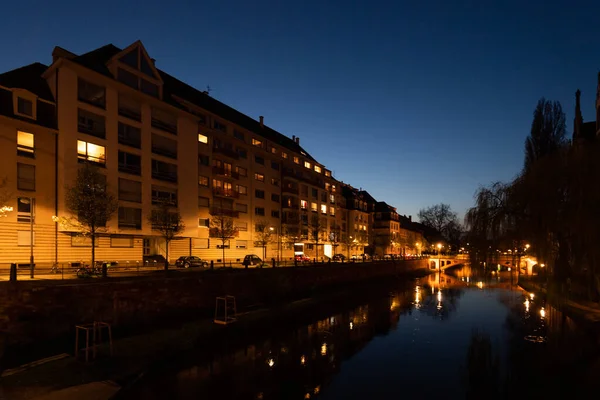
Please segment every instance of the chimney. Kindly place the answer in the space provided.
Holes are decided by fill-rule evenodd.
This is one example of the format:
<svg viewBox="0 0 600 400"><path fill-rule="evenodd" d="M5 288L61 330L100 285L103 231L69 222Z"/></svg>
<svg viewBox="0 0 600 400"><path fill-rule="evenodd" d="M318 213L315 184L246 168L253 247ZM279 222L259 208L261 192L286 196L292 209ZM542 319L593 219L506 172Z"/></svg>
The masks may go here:
<svg viewBox="0 0 600 400"><path fill-rule="evenodd" d="M410 215L408 216L409 222L412 222L412 215Z"/></svg>
<svg viewBox="0 0 600 400"><path fill-rule="evenodd" d="M295 143L296 142L296 138L294 134L292 137L293 142Z"/></svg>
<svg viewBox="0 0 600 400"><path fill-rule="evenodd" d="M298 144L299 146L300 142L300 138L298 137L295 138L296 144Z"/></svg>
<svg viewBox="0 0 600 400"><path fill-rule="evenodd" d="M261 128L264 128L264 118L263 116L259 116L259 120Z"/></svg>

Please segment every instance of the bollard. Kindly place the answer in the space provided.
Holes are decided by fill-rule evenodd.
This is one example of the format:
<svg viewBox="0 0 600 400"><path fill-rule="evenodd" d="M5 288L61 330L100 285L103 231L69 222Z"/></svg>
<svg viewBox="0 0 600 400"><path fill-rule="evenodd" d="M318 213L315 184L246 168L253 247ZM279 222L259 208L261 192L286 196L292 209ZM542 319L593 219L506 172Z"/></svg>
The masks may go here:
<svg viewBox="0 0 600 400"><path fill-rule="evenodd" d="M104 262L102 264L102 277L104 278L108 277L107 276L108 263Z"/></svg>
<svg viewBox="0 0 600 400"><path fill-rule="evenodd" d="M11 263L10 268L9 280L13 282L17 280L17 264L15 263Z"/></svg>
<svg viewBox="0 0 600 400"><path fill-rule="evenodd" d="M272 268L275 268L276 267L275 262L275 258L272 258Z"/></svg>
<svg viewBox="0 0 600 400"><path fill-rule="evenodd" d="M213 271L214 269L214 260L211 260L210 263L210 270Z"/></svg>

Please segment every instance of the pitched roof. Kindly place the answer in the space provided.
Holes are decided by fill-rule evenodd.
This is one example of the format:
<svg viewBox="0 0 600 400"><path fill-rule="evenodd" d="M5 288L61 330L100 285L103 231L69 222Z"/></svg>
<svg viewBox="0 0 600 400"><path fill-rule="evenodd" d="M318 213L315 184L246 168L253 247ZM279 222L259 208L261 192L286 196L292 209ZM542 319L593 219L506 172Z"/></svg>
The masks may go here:
<svg viewBox="0 0 600 400"><path fill-rule="evenodd" d="M274 143L299 153L303 153L309 160L316 161L302 147L290 138L266 126L261 126L259 122L202 92L157 68L163 81L163 101L181 109L186 110L173 96L182 98L202 108L261 136ZM107 61L123 50L111 44L102 47L76 57L71 61L109 77L114 78L106 66Z"/></svg>
<svg viewBox="0 0 600 400"><path fill-rule="evenodd" d="M46 81L42 76L42 75L49 66L37 62L32 64L31 64L0 74L0 85L10 88L18 88L27 90L33 93L43 100L54 102L54 98Z"/></svg>

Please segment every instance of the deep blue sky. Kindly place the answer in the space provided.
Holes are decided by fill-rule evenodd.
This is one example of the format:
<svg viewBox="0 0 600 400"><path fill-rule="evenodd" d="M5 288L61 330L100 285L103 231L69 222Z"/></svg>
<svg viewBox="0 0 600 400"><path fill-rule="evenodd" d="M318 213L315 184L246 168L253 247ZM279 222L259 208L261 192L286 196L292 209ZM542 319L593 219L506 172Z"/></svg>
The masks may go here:
<svg viewBox="0 0 600 400"><path fill-rule="evenodd" d="M461 214L472 204L472 196L479 185L512 178L522 168L523 142L529 131L532 112L540 96L561 101L567 115L568 134L571 135L575 90L581 87L584 120L593 120L597 73L600 68L600 9L599 1L447 1L242 1L46 2L21 1L4 4L0 40L0 72L36 61L51 63L51 49L57 44L78 54L109 43L123 47L140 38L160 68L201 90L210 84L212 96L253 117L264 115L266 124L289 136L300 136L302 145L341 180L368 190L374 197L397 207L400 213L415 216L420 208L445 201Z"/></svg>

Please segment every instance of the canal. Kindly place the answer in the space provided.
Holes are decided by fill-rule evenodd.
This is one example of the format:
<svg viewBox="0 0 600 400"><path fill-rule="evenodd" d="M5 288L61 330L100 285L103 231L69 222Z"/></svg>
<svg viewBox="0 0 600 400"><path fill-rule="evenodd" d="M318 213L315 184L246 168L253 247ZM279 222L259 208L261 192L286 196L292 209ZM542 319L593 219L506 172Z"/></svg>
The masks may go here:
<svg viewBox="0 0 600 400"><path fill-rule="evenodd" d="M516 284L516 277L506 273L483 274L464 268L407 282L401 282L391 291L387 288L371 294L357 304L351 300L324 316L320 313L286 326L273 326L246 340L224 338L220 343L203 344L201 350L176 357L152 368L144 377L122 392L119 398L174 399L380 399L402 398L483 399L508 398L563 398L597 393L596 380L600 371L600 350L597 337L590 329L580 326L547 302L541 295L522 291Z"/></svg>

